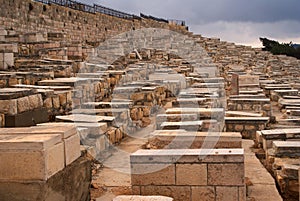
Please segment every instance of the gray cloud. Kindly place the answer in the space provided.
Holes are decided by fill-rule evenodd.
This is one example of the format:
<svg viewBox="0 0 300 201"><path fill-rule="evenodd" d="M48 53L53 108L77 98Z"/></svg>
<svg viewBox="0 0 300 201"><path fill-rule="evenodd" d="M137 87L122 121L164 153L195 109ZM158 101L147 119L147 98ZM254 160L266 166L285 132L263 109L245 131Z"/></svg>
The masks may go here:
<svg viewBox="0 0 300 201"><path fill-rule="evenodd" d="M258 43L258 37L270 37L278 40L283 39L287 40L292 39L299 39L300 35L300 12L297 11L300 7L300 0L184 0L150 0L152 1L141 0L78 0L90 4L95 3L137 15L141 12L147 14L168 19L176 19L185 20L192 31L209 36L217 36L224 40L228 40L239 43L250 44Z"/></svg>
<svg viewBox="0 0 300 201"><path fill-rule="evenodd" d="M183 18L192 23L201 22L203 23L223 20L224 21L242 21L265 22L271 22L283 20L300 20L300 12L296 12L299 7L300 9L300 0L220 0L163 0L165 1L157 0L148 1L138 0L96 0L92 1L84 0L80 0L83 2L94 2L122 10L132 12L136 14L143 12L168 18Z"/></svg>

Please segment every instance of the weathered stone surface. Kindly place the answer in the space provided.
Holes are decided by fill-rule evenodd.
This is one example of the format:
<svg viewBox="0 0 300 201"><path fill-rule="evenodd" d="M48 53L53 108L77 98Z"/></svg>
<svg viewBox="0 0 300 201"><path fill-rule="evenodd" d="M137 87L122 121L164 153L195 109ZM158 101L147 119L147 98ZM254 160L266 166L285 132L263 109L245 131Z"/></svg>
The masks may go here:
<svg viewBox="0 0 300 201"><path fill-rule="evenodd" d="M61 144L61 136L57 135L1 135L0 138L0 156L2 163L0 172L2 181L13 180L19 180L23 181L28 180L46 180L61 170L65 167L64 162L64 147L62 142Z"/></svg>
<svg viewBox="0 0 300 201"><path fill-rule="evenodd" d="M239 186L243 186L244 184L244 165L243 163L239 164L238 163L236 164L208 164L208 184L211 185L217 186L218 185L226 185Z"/></svg>
<svg viewBox="0 0 300 201"><path fill-rule="evenodd" d="M18 100L14 99L12 100L0 100L0 109L1 113L6 114L12 115L16 115L18 112L17 107L18 109L17 104L18 106L17 101Z"/></svg>
<svg viewBox="0 0 300 201"><path fill-rule="evenodd" d="M113 201L173 201L173 198L171 198L163 196L119 196L115 198L114 197Z"/></svg>
<svg viewBox="0 0 300 201"><path fill-rule="evenodd" d="M300 143L296 141L274 141L273 144L274 151L276 156L281 157L300 157Z"/></svg>
<svg viewBox="0 0 300 201"><path fill-rule="evenodd" d="M192 201L200 201L198 200L205 201L215 201L215 188L213 187L192 187Z"/></svg>
<svg viewBox="0 0 300 201"><path fill-rule="evenodd" d="M224 133L204 132L189 132L177 130L171 131L158 130L152 133L153 137L148 139L149 145L151 149L184 149L191 148L189 149L210 148L241 148L242 144L242 138L240 133L232 133L228 132Z"/></svg>
<svg viewBox="0 0 300 201"><path fill-rule="evenodd" d="M190 187L186 186L142 186L141 189L141 194L144 195L157 195L166 196L174 198L174 201L181 201L190 200L191 198L191 192Z"/></svg>
<svg viewBox="0 0 300 201"><path fill-rule="evenodd" d="M38 95L34 95L28 96L29 106L29 110L33 110L39 108L41 108L43 106L43 102L41 94L36 94Z"/></svg>
<svg viewBox="0 0 300 201"><path fill-rule="evenodd" d="M216 187L216 200L219 201L226 201L233 200L231 201L235 200L238 201L239 199L239 192L237 187Z"/></svg>
<svg viewBox="0 0 300 201"><path fill-rule="evenodd" d="M176 185L196 186L202 186L200 185L206 186L207 184L207 165L205 164L177 164L176 167Z"/></svg>
<svg viewBox="0 0 300 201"><path fill-rule="evenodd" d="M17 105L18 113L22 113L29 110L30 108L29 103L29 99L28 97L25 97L17 99Z"/></svg>
<svg viewBox="0 0 300 201"><path fill-rule="evenodd" d="M150 164L152 165L144 164L132 164L131 175L132 173L131 180L132 185L142 185L140 186L149 185L175 185L175 165L167 164Z"/></svg>
<svg viewBox="0 0 300 201"><path fill-rule="evenodd" d="M81 158L75 161L71 164L58 173L51 177L46 181L0 181L0 195L1 199L5 200L14 201L33 201L31 200L40 201L73 201L75 200L90 201L90 194L91 172L91 162L85 158L81 157Z"/></svg>

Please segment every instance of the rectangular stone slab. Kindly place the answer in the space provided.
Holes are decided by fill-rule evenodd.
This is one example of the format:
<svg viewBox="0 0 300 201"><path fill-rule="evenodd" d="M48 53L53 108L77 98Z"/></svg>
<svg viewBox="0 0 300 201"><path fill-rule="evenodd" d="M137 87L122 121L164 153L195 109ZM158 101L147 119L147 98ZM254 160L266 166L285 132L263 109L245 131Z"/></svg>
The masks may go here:
<svg viewBox="0 0 300 201"><path fill-rule="evenodd" d="M112 117L105 116L89 115L85 115L78 114L74 115L58 116L56 116L56 118L57 120L69 122L94 122L92 123L101 122L111 122L116 118Z"/></svg>
<svg viewBox="0 0 300 201"><path fill-rule="evenodd" d="M250 112L234 111L226 111L226 116L229 117L261 117L264 115L261 113L254 113Z"/></svg>
<svg viewBox="0 0 300 201"><path fill-rule="evenodd" d="M6 134L8 135L0 135L0 150L16 150L20 149L22 150L26 149L31 150L37 150L37 151L41 150L45 150L52 147L54 145L62 142L61 136L59 135L45 135L47 134L41 135L12 135Z"/></svg>
<svg viewBox="0 0 300 201"><path fill-rule="evenodd" d="M241 148L242 144L242 137L240 133L230 133L196 132L164 132L166 133L161 132L156 134L151 138L149 140L149 144L150 148L157 149L180 149L189 148L193 149L208 148Z"/></svg>
<svg viewBox="0 0 300 201"><path fill-rule="evenodd" d="M224 163L222 162L231 163L242 163L244 160L244 149L166 149L164 150L139 150L130 156L131 163L143 164L152 163L159 163L157 164L163 163L172 164L177 161L179 163L199 163L201 160L201 163Z"/></svg>
<svg viewBox="0 0 300 201"><path fill-rule="evenodd" d="M99 135L104 134L107 130L107 123L98 123L80 122L75 122L77 123L69 122L56 122L54 123L46 123L36 125L38 126L63 126L67 125L76 126L78 128L85 128L89 130L88 133L91 135Z"/></svg>
<svg viewBox="0 0 300 201"><path fill-rule="evenodd" d="M0 100L19 99L17 98L19 98L35 94L38 92L34 89L14 88L3 88L1 89L0 90Z"/></svg>
<svg viewBox="0 0 300 201"><path fill-rule="evenodd" d="M168 109L166 110L166 114L195 114L195 113L200 115L200 117L207 117L205 118L215 117L220 118L224 116L224 112L225 113L223 108L171 108L173 109Z"/></svg>
<svg viewBox="0 0 300 201"><path fill-rule="evenodd" d="M181 128L186 130L199 131L200 131L203 123L202 121L184 121L182 122L163 122L160 127L164 129L177 129Z"/></svg>
<svg viewBox="0 0 300 201"><path fill-rule="evenodd" d="M173 198L171 198L163 196L138 196L132 195L134 196L119 196L113 199L113 201L173 201Z"/></svg>

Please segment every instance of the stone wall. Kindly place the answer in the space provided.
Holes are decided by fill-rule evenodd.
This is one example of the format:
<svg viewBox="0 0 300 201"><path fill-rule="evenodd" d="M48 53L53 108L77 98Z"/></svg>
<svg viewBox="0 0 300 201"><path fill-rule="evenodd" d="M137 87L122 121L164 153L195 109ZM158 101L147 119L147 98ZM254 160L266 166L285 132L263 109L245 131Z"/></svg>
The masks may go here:
<svg viewBox="0 0 300 201"><path fill-rule="evenodd" d="M181 149L183 150L141 150L131 155L131 167L132 177L131 182L133 186L133 193L139 195L160 195L172 197L176 201L188 201L211 200L227 201L231 200L240 201L244 201L246 196L245 192L244 173L244 157L242 149L229 149L201 150L197 149L191 150Z"/></svg>
<svg viewBox="0 0 300 201"><path fill-rule="evenodd" d="M10 181L0 182L0 194L1 200L20 201L30 201L34 200L39 201L51 200L62 201L75 201L73 200L89 201L90 199L89 188L91 180L91 162L85 158L81 157L63 170L58 173L46 181L21 181L23 182Z"/></svg>
<svg viewBox="0 0 300 201"><path fill-rule="evenodd" d="M24 33L33 32L45 32L64 33L64 40L75 42L99 42L118 34L135 29L138 29L142 27L153 27L171 29L181 31L186 31L184 27L156 21L150 19L134 20L127 20L98 13L94 14L75 10L53 4L48 5L28 0L21 0L9 1L1 0L0 25L6 29Z"/></svg>

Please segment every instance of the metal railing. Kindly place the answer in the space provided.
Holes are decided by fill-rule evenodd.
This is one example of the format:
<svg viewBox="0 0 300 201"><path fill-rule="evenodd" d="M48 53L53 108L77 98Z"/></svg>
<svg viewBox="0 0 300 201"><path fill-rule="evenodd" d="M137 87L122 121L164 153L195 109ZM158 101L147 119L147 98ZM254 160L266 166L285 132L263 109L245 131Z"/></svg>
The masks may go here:
<svg viewBox="0 0 300 201"><path fill-rule="evenodd" d="M142 18L151 19L159 22L170 23L174 23L181 26L185 26L185 22L180 20L168 20L161 18L154 17L150 15L147 15L140 13L140 16L135 16L137 15L130 14L116 10L99 5L95 4L91 5L89 5L79 2L72 0L35 0L33 1L39 2L50 5L54 4L62 6L81 11L95 14L96 13L100 13L120 18L129 20L136 19L140 20Z"/></svg>
<svg viewBox="0 0 300 201"><path fill-rule="evenodd" d="M142 18L154 20L160 22L169 23L169 21L165 19L161 18L154 17L150 15L146 15L142 13L140 13L140 17Z"/></svg>

